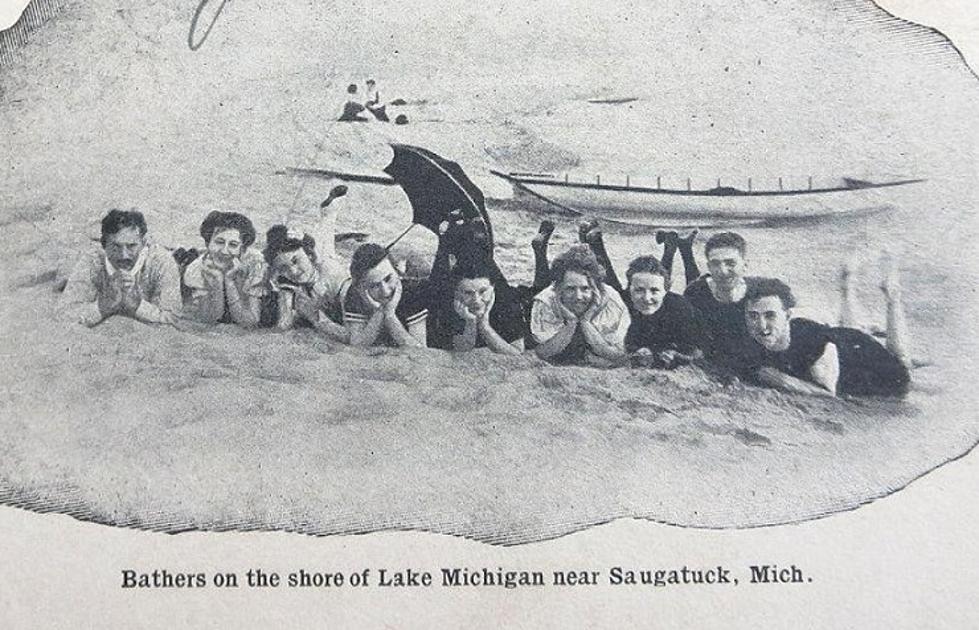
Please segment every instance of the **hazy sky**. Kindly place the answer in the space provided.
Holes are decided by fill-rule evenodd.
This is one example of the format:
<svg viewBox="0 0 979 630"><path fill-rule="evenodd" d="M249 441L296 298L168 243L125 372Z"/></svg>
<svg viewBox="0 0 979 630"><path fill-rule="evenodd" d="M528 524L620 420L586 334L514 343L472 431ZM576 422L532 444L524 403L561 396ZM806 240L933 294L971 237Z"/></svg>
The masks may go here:
<svg viewBox="0 0 979 630"><path fill-rule="evenodd" d="M979 4L974 0L934 0L924 3L919 0L877 0L877 4L894 15L928 26L934 27L950 38L963 54L974 71L979 67ZM0 0L0 30L4 30L14 24L30 0ZM188 0L189 7L198 0Z"/></svg>
<svg viewBox="0 0 979 630"><path fill-rule="evenodd" d="M979 4L974 0L934 0L924 3L919 0L877 0L877 4L894 15L925 25L936 28L948 36L964 55L974 71L979 67ZM31 0L0 0L0 30L4 30L14 24ZM197 0L187 0L190 7Z"/></svg>

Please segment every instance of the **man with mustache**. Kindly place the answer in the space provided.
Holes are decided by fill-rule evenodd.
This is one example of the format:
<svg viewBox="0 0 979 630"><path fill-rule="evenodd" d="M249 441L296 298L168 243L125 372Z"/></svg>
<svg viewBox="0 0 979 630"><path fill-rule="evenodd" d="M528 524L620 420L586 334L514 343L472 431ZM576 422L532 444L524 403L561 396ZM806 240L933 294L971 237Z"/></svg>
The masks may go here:
<svg viewBox="0 0 979 630"><path fill-rule="evenodd" d="M138 211L111 209L101 222L101 249L89 252L80 259L71 272L60 300L59 311L62 317L91 327L114 315L130 317L146 323L174 324L182 306L179 269L171 253L161 246L148 242L146 238L147 227L143 214Z"/></svg>

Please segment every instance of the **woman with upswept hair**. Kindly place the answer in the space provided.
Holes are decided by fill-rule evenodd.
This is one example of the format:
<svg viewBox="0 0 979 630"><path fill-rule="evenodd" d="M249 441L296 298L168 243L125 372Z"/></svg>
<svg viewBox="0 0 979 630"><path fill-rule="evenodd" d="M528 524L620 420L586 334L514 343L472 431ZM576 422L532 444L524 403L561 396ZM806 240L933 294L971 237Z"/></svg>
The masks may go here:
<svg viewBox="0 0 979 630"><path fill-rule="evenodd" d="M243 327L253 327L259 325L262 301L268 291L265 282L266 267L263 256L250 249L256 238L254 226L248 218L237 212L211 211L201 223L200 232L206 246L202 254L193 249L185 255L177 254L178 262L185 263L182 278L182 289L185 316L206 323L233 323Z"/></svg>
<svg viewBox="0 0 979 630"><path fill-rule="evenodd" d="M336 256L335 247L335 210L328 208L334 197L332 192L330 197L321 204L321 216L316 237L300 229L282 224L273 225L267 232L264 256L268 266L269 287L274 298L269 300L270 309L266 316L270 324L282 331L297 327L313 327L335 341L349 342L349 334L342 324L342 302L341 291L347 275Z"/></svg>

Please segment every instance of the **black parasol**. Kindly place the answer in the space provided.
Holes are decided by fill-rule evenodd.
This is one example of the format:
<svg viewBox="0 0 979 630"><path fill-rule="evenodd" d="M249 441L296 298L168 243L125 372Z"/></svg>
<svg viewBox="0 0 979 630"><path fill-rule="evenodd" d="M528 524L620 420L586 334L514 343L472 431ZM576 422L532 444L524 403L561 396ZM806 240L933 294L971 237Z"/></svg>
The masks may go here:
<svg viewBox="0 0 979 630"><path fill-rule="evenodd" d="M489 247L492 252L493 236L482 192L466 175L458 164L420 147L393 143L394 156L390 164L384 169L405 192L413 209L413 223L421 225L438 235L440 223L451 220L450 214L457 210L467 221L480 221L485 224Z"/></svg>

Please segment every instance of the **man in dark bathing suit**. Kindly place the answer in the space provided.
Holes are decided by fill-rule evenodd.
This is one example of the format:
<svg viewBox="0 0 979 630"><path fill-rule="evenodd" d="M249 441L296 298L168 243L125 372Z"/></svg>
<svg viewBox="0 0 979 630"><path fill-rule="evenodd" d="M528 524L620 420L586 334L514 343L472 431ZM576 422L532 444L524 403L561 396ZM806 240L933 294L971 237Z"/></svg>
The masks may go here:
<svg viewBox="0 0 979 630"><path fill-rule="evenodd" d="M741 236L732 232L722 232L712 236L705 245L708 273L689 283L684 293L690 304L700 312L703 318L705 339L703 348L709 360L726 368L736 367L744 345L749 339L743 311L744 296L757 279L746 275L748 266L746 257L747 245ZM680 248L681 254L692 259L692 251L686 252Z"/></svg>
<svg viewBox="0 0 979 630"><path fill-rule="evenodd" d="M791 312L795 300L789 287L778 279L758 279L748 291L744 299L745 317L752 344L746 348L742 360L742 370L747 377L763 385L789 392L826 396L848 395L855 396L902 396L907 392L911 381L909 363L902 355L905 346L903 337L903 310L900 304L900 284L894 269L888 271L882 288L887 299L888 319L888 334L886 347L864 332L848 327L831 327L803 318L793 318Z"/></svg>

